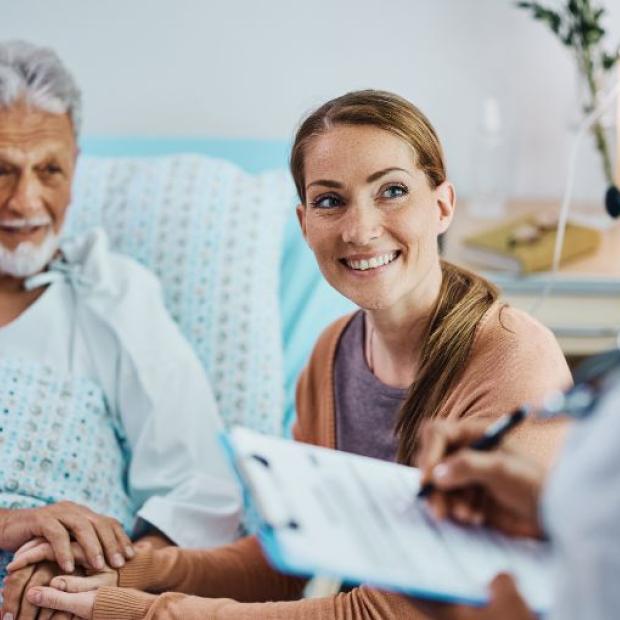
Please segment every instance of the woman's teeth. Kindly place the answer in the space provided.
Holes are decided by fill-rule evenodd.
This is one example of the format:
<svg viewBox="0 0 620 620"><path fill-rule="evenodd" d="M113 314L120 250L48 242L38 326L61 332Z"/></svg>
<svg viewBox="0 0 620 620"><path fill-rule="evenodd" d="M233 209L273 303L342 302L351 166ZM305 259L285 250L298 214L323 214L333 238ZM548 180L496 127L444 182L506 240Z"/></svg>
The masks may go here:
<svg viewBox="0 0 620 620"><path fill-rule="evenodd" d="M363 271L376 268L390 263L398 256L398 252L394 251L383 255L373 257L367 260L353 260L345 259L345 264L350 268L354 270L359 270Z"/></svg>

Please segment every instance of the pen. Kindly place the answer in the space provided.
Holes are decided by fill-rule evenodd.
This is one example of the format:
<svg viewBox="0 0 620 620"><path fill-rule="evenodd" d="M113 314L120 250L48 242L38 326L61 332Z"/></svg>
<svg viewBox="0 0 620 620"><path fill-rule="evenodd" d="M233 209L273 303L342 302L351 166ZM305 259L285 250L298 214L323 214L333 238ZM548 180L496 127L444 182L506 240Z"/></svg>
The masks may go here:
<svg viewBox="0 0 620 620"><path fill-rule="evenodd" d="M523 421L527 416L530 410L529 406L522 406L511 413L503 416L493 423L489 427L482 436L470 444L469 449L479 451L488 451L493 449L499 445L503 437L512 429ZM435 486L431 481L422 486L417 496L419 498L424 498L428 496L435 490Z"/></svg>

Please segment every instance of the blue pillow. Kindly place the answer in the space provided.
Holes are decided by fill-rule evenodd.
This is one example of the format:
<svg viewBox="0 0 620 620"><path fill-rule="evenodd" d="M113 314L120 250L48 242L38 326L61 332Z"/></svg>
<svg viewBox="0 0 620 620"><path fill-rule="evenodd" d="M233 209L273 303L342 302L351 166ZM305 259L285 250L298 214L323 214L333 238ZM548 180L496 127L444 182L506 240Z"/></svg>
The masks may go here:
<svg viewBox="0 0 620 620"><path fill-rule="evenodd" d="M102 158L81 156L78 166L66 234L80 233L99 225L106 230L113 248L136 259L160 277L165 304L208 372L222 417L226 425L241 424L269 434L282 434L284 426L284 380L279 296L279 270L284 224L294 205L293 187L287 171L279 170L252 175L229 162L200 155L175 155L164 157L126 158Z"/></svg>

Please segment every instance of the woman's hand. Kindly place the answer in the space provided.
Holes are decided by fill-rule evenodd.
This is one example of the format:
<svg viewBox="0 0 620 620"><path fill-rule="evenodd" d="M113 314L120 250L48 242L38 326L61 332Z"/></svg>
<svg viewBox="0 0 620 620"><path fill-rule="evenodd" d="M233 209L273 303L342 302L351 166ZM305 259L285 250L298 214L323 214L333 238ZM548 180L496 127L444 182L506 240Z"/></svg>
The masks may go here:
<svg viewBox="0 0 620 620"><path fill-rule="evenodd" d="M53 562L55 559L55 553L51 545L42 539L36 539L22 546L15 554L13 559L7 566L7 571L10 575L17 571L21 571L28 566L42 562ZM87 574L103 574L114 573L117 579L117 571L104 563L103 568L96 571L92 570L83 550L78 543L71 542L71 551L77 565L82 567Z"/></svg>
<svg viewBox="0 0 620 620"><path fill-rule="evenodd" d="M93 591L103 587L117 587L119 582L118 573L115 569L106 569L106 570L86 576L62 575L56 577L52 579L49 586L58 590L69 593L76 593Z"/></svg>
<svg viewBox="0 0 620 620"><path fill-rule="evenodd" d="M93 616L94 606L96 595L96 591L83 592L75 594L63 592L54 588L44 587L38 588L31 588L27 594L28 601L38 607L43 608L41 614L47 614L48 617L55 618L56 616L50 614L49 610L55 610L68 613L70 617L86 620L91 620Z"/></svg>
<svg viewBox="0 0 620 620"><path fill-rule="evenodd" d="M423 427L418 463L422 470L422 484L432 482L435 488L428 500L429 505L438 518L451 518L464 524L487 525L494 527L510 535L541 537L543 532L538 519L538 508L540 496L546 473L544 467L526 456L518 453L505 446L486 452L468 450L467 446L483 435L489 425L489 421L467 420L456 422L438 420L429 422Z"/></svg>

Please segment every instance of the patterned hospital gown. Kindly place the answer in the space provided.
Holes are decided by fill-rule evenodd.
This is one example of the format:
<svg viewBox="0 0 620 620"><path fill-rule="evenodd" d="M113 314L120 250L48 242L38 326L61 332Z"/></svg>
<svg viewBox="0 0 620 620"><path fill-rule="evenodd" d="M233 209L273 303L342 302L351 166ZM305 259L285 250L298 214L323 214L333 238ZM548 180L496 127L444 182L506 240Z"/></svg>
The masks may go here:
<svg viewBox="0 0 620 620"><path fill-rule="evenodd" d="M122 428L110 410L102 389L93 381L85 377L64 376L49 366L24 360L0 358L0 401L2 408L0 415L0 508L32 508L63 500L69 500L86 505L97 512L116 517L129 533L133 526L136 509L128 495L126 483L129 452ZM11 554L4 552L1 557L0 576Z"/></svg>
<svg viewBox="0 0 620 620"><path fill-rule="evenodd" d="M63 500L71 500L118 519L129 533L133 528L137 515L157 527L178 543L189 546L221 545L234 539L239 525L240 501L238 488L219 448L216 437L222 428L208 381L198 360L164 309L157 279L134 262L109 251L104 233L97 230L83 238L63 244L64 260L53 262L48 271L31 278L26 285L47 287L38 300L9 325L0 328L0 508L31 508ZM0 571L9 560L11 554L0 552Z"/></svg>

